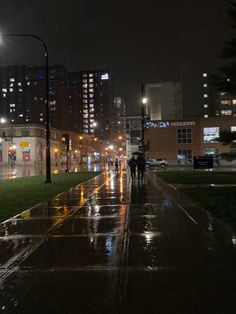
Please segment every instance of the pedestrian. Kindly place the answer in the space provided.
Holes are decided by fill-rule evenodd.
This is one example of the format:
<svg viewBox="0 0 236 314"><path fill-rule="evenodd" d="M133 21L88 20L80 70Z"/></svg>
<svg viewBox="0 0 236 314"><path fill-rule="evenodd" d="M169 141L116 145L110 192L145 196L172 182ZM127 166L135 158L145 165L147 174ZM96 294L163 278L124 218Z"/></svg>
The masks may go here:
<svg viewBox="0 0 236 314"><path fill-rule="evenodd" d="M115 161L115 171L118 172L119 162L117 158Z"/></svg>
<svg viewBox="0 0 236 314"><path fill-rule="evenodd" d="M138 176L138 180L141 180L139 179L143 180L144 178L146 167L146 161L143 155L139 155L137 159L137 164Z"/></svg>
<svg viewBox="0 0 236 314"><path fill-rule="evenodd" d="M128 164L129 164L131 174L131 178L134 179L136 175L136 161L134 156L133 155L131 159L130 159Z"/></svg>

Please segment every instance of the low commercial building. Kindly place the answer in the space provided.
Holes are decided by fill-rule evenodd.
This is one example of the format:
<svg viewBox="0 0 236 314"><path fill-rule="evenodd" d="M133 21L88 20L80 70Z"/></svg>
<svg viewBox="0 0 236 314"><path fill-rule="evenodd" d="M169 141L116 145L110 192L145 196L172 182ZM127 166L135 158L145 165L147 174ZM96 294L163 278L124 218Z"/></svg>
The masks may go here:
<svg viewBox="0 0 236 314"><path fill-rule="evenodd" d="M173 165L182 164L192 164L193 156L200 156L209 155L213 157L216 164L227 165L236 164L236 161L230 163L221 159L220 154L226 152L230 152L231 148L220 143L219 140L220 131L226 130L236 132L236 117L225 117L222 116L218 117L210 117L207 119L202 118L185 120L157 121L146 121L145 142L147 149L146 154L146 158L167 158L168 162Z"/></svg>
<svg viewBox="0 0 236 314"><path fill-rule="evenodd" d="M35 124L25 125L2 125L0 128L0 165L39 165L45 163L46 155L46 142L45 129L43 126ZM51 164L57 166L65 164L67 162L70 164L77 164L81 163L92 162L100 158L100 148L98 139L96 137L89 135L80 135L75 132L66 132L62 130L51 128L50 144L51 148Z"/></svg>

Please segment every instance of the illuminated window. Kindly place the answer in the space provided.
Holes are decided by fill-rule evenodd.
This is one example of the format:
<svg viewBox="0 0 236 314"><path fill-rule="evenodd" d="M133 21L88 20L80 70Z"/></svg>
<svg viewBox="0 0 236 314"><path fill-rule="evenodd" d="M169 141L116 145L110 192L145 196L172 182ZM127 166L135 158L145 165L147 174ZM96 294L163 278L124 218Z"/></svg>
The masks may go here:
<svg viewBox="0 0 236 314"><path fill-rule="evenodd" d="M208 108L208 104L204 104L204 108Z"/></svg>
<svg viewBox="0 0 236 314"><path fill-rule="evenodd" d="M94 84L89 84L89 87L93 88L94 86Z"/></svg>
<svg viewBox="0 0 236 314"><path fill-rule="evenodd" d="M87 99L83 99L83 103L86 103L87 105L88 101Z"/></svg>
<svg viewBox="0 0 236 314"><path fill-rule="evenodd" d="M208 114L206 114L205 113L204 118L208 118Z"/></svg>
<svg viewBox="0 0 236 314"><path fill-rule="evenodd" d="M178 162L178 164L191 164L192 162L192 150L186 150L180 149L182 150L178 150L177 158Z"/></svg>
<svg viewBox="0 0 236 314"><path fill-rule="evenodd" d="M19 114L18 117L23 117L23 114Z"/></svg>
<svg viewBox="0 0 236 314"><path fill-rule="evenodd" d="M13 88L10 88L9 91L12 92L13 92Z"/></svg>
<svg viewBox="0 0 236 314"><path fill-rule="evenodd" d="M83 84L83 88L87 88L88 86L88 84Z"/></svg>
<svg viewBox="0 0 236 314"><path fill-rule="evenodd" d="M180 143L192 143L192 129L178 129L177 132L177 142Z"/></svg>
<svg viewBox="0 0 236 314"><path fill-rule="evenodd" d="M18 82L18 86L21 86L22 85L21 82Z"/></svg>
<svg viewBox="0 0 236 314"><path fill-rule="evenodd" d="M220 130L220 128L218 127L211 127L207 128L204 128L203 131L203 137L204 143L217 143L218 141Z"/></svg>
<svg viewBox="0 0 236 314"><path fill-rule="evenodd" d="M10 82L15 82L15 78L10 78Z"/></svg>
<svg viewBox="0 0 236 314"><path fill-rule="evenodd" d="M231 126L231 132L236 132L236 126Z"/></svg>
<svg viewBox="0 0 236 314"><path fill-rule="evenodd" d="M203 97L206 98L208 97L208 94L204 94Z"/></svg>
<svg viewBox="0 0 236 314"><path fill-rule="evenodd" d="M82 74L82 77L87 77L87 74Z"/></svg>
<svg viewBox="0 0 236 314"><path fill-rule="evenodd" d="M92 88L88 90L90 91L89 92L93 93L94 91L94 89Z"/></svg>
<svg viewBox="0 0 236 314"><path fill-rule="evenodd" d="M2 92L5 92L6 94L7 90L6 88L2 88Z"/></svg>
<svg viewBox="0 0 236 314"><path fill-rule="evenodd" d="M35 95L34 100L35 101L39 100L38 99Z"/></svg>
<svg viewBox="0 0 236 314"><path fill-rule="evenodd" d="M87 79L83 79L82 81L83 83L87 83Z"/></svg>
<svg viewBox="0 0 236 314"><path fill-rule="evenodd" d="M10 108L14 108L15 106L15 104L9 104Z"/></svg>
<svg viewBox="0 0 236 314"><path fill-rule="evenodd" d="M88 98L88 95L87 94L83 94L83 98Z"/></svg>
<svg viewBox="0 0 236 314"><path fill-rule="evenodd" d="M93 81L95 80L90 78L89 81L91 83L95 82Z"/></svg>
<svg viewBox="0 0 236 314"><path fill-rule="evenodd" d="M89 94L89 97L93 98L94 96L94 94Z"/></svg>
<svg viewBox="0 0 236 314"><path fill-rule="evenodd" d="M221 100L221 104L224 105L231 105L231 100Z"/></svg>
<svg viewBox="0 0 236 314"><path fill-rule="evenodd" d="M6 94L4 93L3 92L3 97L6 98Z"/></svg>
<svg viewBox="0 0 236 314"><path fill-rule="evenodd" d="M236 105L236 99L233 99L232 102L233 105Z"/></svg>
<svg viewBox="0 0 236 314"><path fill-rule="evenodd" d="M208 148L204 150L204 155L211 156L212 156L215 162L219 163L220 153L218 148Z"/></svg>
<svg viewBox="0 0 236 314"><path fill-rule="evenodd" d="M232 110L221 110L221 115L226 115L224 116L231 115L232 115Z"/></svg>
<svg viewBox="0 0 236 314"><path fill-rule="evenodd" d="M202 85L204 86L202 87L207 88L208 86L208 84L206 83Z"/></svg>
<svg viewBox="0 0 236 314"><path fill-rule="evenodd" d="M203 73L203 77L207 77L207 73Z"/></svg>
<svg viewBox="0 0 236 314"><path fill-rule="evenodd" d="M30 85L30 82L27 82L27 85Z"/></svg>
<svg viewBox="0 0 236 314"><path fill-rule="evenodd" d="M95 74L91 73L90 72L89 77L93 77L94 75Z"/></svg>

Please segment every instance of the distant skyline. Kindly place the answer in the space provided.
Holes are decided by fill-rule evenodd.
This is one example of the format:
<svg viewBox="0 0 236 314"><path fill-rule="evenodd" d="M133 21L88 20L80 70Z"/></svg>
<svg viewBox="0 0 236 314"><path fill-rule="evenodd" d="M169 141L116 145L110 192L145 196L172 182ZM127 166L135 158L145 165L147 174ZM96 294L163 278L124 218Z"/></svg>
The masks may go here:
<svg viewBox="0 0 236 314"><path fill-rule="evenodd" d="M228 0L180 0L176 2L172 0L62 0L0 0L0 33L33 33L42 37L47 44L49 52L49 64L54 65L59 64L64 66L70 71L100 69L108 69L112 71L114 80L114 96L121 96L126 101L128 114L139 113L139 103L141 95L141 83L164 81L181 81L183 69L194 67L207 65L211 70L215 71L220 63L219 55L225 42L230 37L230 20L227 13L227 6ZM43 50L39 47L38 43L28 39L13 39L4 43L0 49L0 65L19 64L43 64Z"/></svg>

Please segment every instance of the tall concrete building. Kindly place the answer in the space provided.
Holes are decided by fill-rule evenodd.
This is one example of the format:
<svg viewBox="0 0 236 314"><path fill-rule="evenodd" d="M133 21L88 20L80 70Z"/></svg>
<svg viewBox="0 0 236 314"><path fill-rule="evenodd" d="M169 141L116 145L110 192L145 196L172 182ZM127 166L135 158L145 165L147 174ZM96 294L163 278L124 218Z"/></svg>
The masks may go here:
<svg viewBox="0 0 236 314"><path fill-rule="evenodd" d="M178 119L182 119L182 88L180 83L172 82L162 82L158 83L151 83L145 84L145 94L148 99L147 106L145 109L145 113L149 116L151 120L161 120Z"/></svg>
<svg viewBox="0 0 236 314"><path fill-rule="evenodd" d="M117 137L119 135L124 135L125 131L125 121L126 109L124 100L120 97L114 97L114 102L112 110L111 127L110 137L113 138Z"/></svg>
<svg viewBox="0 0 236 314"><path fill-rule="evenodd" d="M21 65L22 66L14 65L15 66L0 67L0 116L3 116L7 119L8 123L15 124L29 124L33 123L40 124L45 124L45 71L44 67L37 67ZM70 90L68 73L64 67L60 66L51 66L49 69L49 96L50 122L51 126L59 129L70 130L75 130L76 109L71 107L70 94Z"/></svg>
<svg viewBox="0 0 236 314"><path fill-rule="evenodd" d="M79 128L81 133L90 134L94 134L98 136L102 139L108 139L110 132L110 127L112 116L113 101L112 96L112 84L111 75L109 71L105 70L92 70L90 71L84 71L74 72L70 73L70 84L74 90L79 90Z"/></svg>
<svg viewBox="0 0 236 314"><path fill-rule="evenodd" d="M96 134L101 138L108 138L110 130L111 114L113 106L111 84L111 74L107 71L88 71L68 72L62 65L49 66L49 94L50 122L51 126L58 129L75 131L91 135ZM45 68L40 66L14 65L0 68L0 117L5 117L10 124L29 124L33 123L40 124L45 124Z"/></svg>

